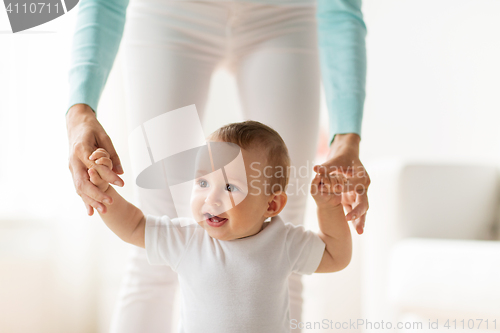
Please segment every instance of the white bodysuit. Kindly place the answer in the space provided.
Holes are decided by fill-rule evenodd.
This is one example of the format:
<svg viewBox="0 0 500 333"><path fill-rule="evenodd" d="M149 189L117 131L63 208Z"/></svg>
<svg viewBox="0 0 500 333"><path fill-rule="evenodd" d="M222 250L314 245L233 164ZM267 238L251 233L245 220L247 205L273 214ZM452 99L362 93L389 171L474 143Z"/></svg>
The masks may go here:
<svg viewBox="0 0 500 333"><path fill-rule="evenodd" d="M265 228L255 235L245 238L228 241L223 241L210 237L202 227L195 223L180 223L182 218L171 219L167 216L146 215L145 245L149 264L168 265L178 274L181 291L181 319L179 325L179 333L257 333L290 333L288 278L291 273L311 274L317 269L324 253L325 245L318 235L299 226L284 222L278 215L265 224Z"/></svg>

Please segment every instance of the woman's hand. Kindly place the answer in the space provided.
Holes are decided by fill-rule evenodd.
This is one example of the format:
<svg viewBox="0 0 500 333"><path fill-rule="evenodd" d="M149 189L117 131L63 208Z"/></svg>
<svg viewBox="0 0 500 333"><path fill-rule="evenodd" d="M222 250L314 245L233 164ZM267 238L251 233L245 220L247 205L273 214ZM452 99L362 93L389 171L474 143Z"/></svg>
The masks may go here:
<svg viewBox="0 0 500 333"><path fill-rule="evenodd" d="M90 155L98 148L104 148L109 154L114 167L106 170L100 175L104 181L120 186L124 185L123 180L116 174L123 174L123 172L119 158L110 139L97 119L93 110L87 104L76 104L71 107L66 116L66 120L69 144L69 168L72 174L75 188L77 192L82 198L87 209L88 215L93 215L93 208L97 209L102 213L106 213L106 207L103 203L108 205L112 204L112 198L90 182L88 170L95 166L95 162L89 159Z"/></svg>
<svg viewBox="0 0 500 333"><path fill-rule="evenodd" d="M326 167L330 173L340 173L347 177L347 182L344 188L344 192L342 195L342 204L348 213L345 219L353 221L357 233L362 235L366 217L366 213L369 207L368 202L367 190L370 183L370 179L364 167L359 159L359 146L360 138L357 134L351 133L349 134L337 134L331 146L327 161L319 166L314 167L314 172L320 172L321 167Z"/></svg>

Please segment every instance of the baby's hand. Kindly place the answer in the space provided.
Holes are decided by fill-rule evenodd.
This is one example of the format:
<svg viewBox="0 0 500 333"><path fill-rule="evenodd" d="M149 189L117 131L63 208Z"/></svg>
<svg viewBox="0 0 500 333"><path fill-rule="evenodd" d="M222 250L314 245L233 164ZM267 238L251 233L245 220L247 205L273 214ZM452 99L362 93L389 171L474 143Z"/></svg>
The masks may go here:
<svg viewBox="0 0 500 333"><path fill-rule="evenodd" d="M342 196L342 190L346 183L346 178L342 174L332 173L334 174L322 173L317 173L311 184L311 194L319 207L330 206L336 206L341 204Z"/></svg>
<svg viewBox="0 0 500 333"><path fill-rule="evenodd" d="M100 175L106 168L112 169L113 166L110 158L110 154L103 148L98 148L90 155L89 160L94 160L96 165L88 169L88 173L90 177L90 181L102 191L105 192L109 187L109 183L103 180Z"/></svg>

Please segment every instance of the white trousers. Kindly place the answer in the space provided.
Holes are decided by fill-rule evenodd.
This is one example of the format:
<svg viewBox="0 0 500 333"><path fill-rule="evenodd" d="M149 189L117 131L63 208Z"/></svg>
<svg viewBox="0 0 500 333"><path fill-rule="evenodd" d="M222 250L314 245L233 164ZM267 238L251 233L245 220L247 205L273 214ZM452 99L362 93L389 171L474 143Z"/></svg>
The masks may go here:
<svg viewBox="0 0 500 333"><path fill-rule="evenodd" d="M307 172L291 177L288 203L280 216L287 222L302 224L318 137L320 81L315 12L312 6L292 7L240 2L207 2L152 0L132 0L129 6L122 46L123 63L129 131L160 114L194 103L203 118L212 73L218 66L226 66L235 76L245 118L259 121L272 127L281 134L288 147L293 167L308 166ZM113 318L111 332L116 333L172 333L171 327L174 298L178 284L176 273L166 266L153 266L148 264L144 249L134 248L132 252ZM135 186L136 202L143 213L176 216L169 191L144 189ZM293 274L289 280L290 302L290 318L300 320L302 308L302 283L299 275ZM177 142L166 142L173 145Z"/></svg>

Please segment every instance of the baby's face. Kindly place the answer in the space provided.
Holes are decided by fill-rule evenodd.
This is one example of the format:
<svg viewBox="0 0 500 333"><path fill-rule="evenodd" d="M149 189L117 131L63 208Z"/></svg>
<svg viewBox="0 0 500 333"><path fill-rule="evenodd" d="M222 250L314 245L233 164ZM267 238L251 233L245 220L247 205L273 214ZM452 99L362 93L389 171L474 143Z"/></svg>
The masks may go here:
<svg viewBox="0 0 500 333"><path fill-rule="evenodd" d="M191 207L194 218L208 232L211 237L222 240L231 240L254 235L260 231L266 216L269 201L272 196L265 194L263 183L264 179L262 170L266 162L265 150L253 148L249 150L241 149L243 160L232 162L224 167L225 176L220 169L212 172L205 170L200 171L196 176L195 183L191 199Z"/></svg>

